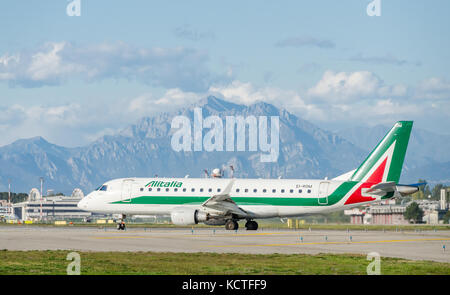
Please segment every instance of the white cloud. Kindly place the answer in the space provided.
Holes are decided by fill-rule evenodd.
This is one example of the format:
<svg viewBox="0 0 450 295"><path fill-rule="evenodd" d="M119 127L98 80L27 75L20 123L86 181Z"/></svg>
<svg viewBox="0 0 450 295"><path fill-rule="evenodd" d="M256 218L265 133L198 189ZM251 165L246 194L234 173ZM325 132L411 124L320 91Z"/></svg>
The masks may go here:
<svg viewBox="0 0 450 295"><path fill-rule="evenodd" d="M382 81L372 73L367 71L354 72L350 73L343 72L335 73L331 71L326 71L320 81L313 87L308 90L308 94L309 96L323 99L328 102L348 101L376 95Z"/></svg>
<svg viewBox="0 0 450 295"><path fill-rule="evenodd" d="M163 96L159 97L156 97L150 93L143 94L137 97L132 99L129 104L128 110L133 113L137 116L144 116L156 113L162 111L172 111L188 105L193 103L201 99L204 95L192 92L185 92L177 88L173 89L170 89L165 92Z"/></svg>
<svg viewBox="0 0 450 295"><path fill-rule="evenodd" d="M395 84L397 85L386 86L388 85L382 86L379 88L378 93L381 97L404 97L409 94L408 93L409 90L407 86L403 84Z"/></svg>
<svg viewBox="0 0 450 295"><path fill-rule="evenodd" d="M11 84L29 87L37 87L45 85L57 85L68 79L83 79L89 81L95 81L105 79L120 79L135 80L152 86L168 88L178 88L188 91L204 91L214 82L227 80L226 74L213 73L208 67L209 58L207 54L200 50L181 47L173 48L136 48L122 42L114 43L104 43L85 46L79 46L65 42L54 42L46 44L39 49L33 52L24 51L13 55L5 54L0 57L0 81L5 81Z"/></svg>
<svg viewBox="0 0 450 295"><path fill-rule="evenodd" d="M76 146L89 143L102 136L116 133L130 124L134 123L141 117L154 115L161 112L171 112L199 100L206 95L189 92L184 92L179 89L170 89L160 96L156 96L150 93L145 93L136 97L119 99L105 104L100 101L92 101L83 105L75 103L52 105L29 105L25 106L17 104L6 107L0 108L0 130L2 134L0 145L8 144L17 139L41 136L54 143L65 146Z"/></svg>
<svg viewBox="0 0 450 295"><path fill-rule="evenodd" d="M381 123L389 123L401 119L427 116L436 111L437 106L444 107L434 102L424 103L414 100L412 96L417 87L411 87L404 84L387 85L373 73L367 71L339 72L326 71L321 79L303 95L296 91L288 90L272 87L257 88L253 84L236 81L224 86L215 86L210 88L211 93L237 103L250 104L260 101L268 102L285 109L305 119L315 122L320 122L329 124L338 123L348 123L361 122L370 124L374 122ZM430 83L440 85L432 88L447 89L440 83Z"/></svg>
<svg viewBox="0 0 450 295"><path fill-rule="evenodd" d="M450 81L436 77L432 77L424 80L419 83L415 96L417 98L424 98L432 100L446 100L450 99Z"/></svg>
<svg viewBox="0 0 450 295"><path fill-rule="evenodd" d="M353 103L368 100L376 100L386 98L402 98L408 96L410 91L409 87L403 84L386 85L380 78L373 73L368 71L342 72L338 72L336 73L328 70L324 74L319 82L307 91L307 96L310 101L322 102L330 104L343 104L352 102Z"/></svg>
<svg viewBox="0 0 450 295"><path fill-rule="evenodd" d="M210 94L215 95L236 103L248 105L261 101L267 102L279 107L285 108L291 112L299 114L302 117L311 119L326 116L316 105L306 103L305 101L298 92L290 90L284 90L279 88L273 87L256 88L254 85L248 82L243 82L236 80L229 84L223 86L214 86L210 87L209 92Z"/></svg>
<svg viewBox="0 0 450 295"><path fill-rule="evenodd" d="M193 41L198 41L208 39L213 39L215 38L215 34L213 32L209 31L200 31L193 28L189 25L186 24L186 25L175 28L174 33L177 37L187 39Z"/></svg>
<svg viewBox="0 0 450 295"><path fill-rule="evenodd" d="M58 81L68 75L85 71L85 66L72 63L67 63L62 61L61 51L63 51L66 44L63 42L59 43L54 43L48 44L50 50L46 52L39 52L32 55L30 63L26 70L26 74L31 80L36 81Z"/></svg>
<svg viewBox="0 0 450 295"><path fill-rule="evenodd" d="M351 61L374 64L387 64L400 66L407 65L421 66L421 62L417 61L415 62L410 62L406 60L402 59L399 58L391 54L386 54L382 56L366 56L360 53L348 59Z"/></svg>
<svg viewBox="0 0 450 295"><path fill-rule="evenodd" d="M422 118L428 121L430 117L448 118L450 103L441 97L450 89L445 80L434 78L427 79L415 86L408 86L403 84L387 85L373 73L363 72L336 73L328 71L311 89L307 89L303 94L298 91L282 89L275 87L258 87L251 83L236 80L228 84L211 86L208 91L202 92L183 91L179 88L169 89L160 96L148 92L135 97L124 98L106 104L93 101L85 105L75 103L46 106L38 105L24 106L16 104L0 109L0 129L2 133L0 144L5 144L20 138L40 135L57 144L68 146L86 144L103 135L115 133L143 116L151 116L161 112L174 111L192 104L210 94L220 97L232 102L249 105L261 101L267 102L283 108L300 117L316 123L322 123L328 126L339 124L353 125L357 122L364 124L389 124L397 120ZM428 99L416 99L416 94L421 91Z"/></svg>
<svg viewBox="0 0 450 295"><path fill-rule="evenodd" d="M319 39L308 36L302 36L298 37L293 37L281 40L276 43L275 46L280 47L301 47L308 46L322 48L334 48L335 46L334 42L330 41L331 40Z"/></svg>

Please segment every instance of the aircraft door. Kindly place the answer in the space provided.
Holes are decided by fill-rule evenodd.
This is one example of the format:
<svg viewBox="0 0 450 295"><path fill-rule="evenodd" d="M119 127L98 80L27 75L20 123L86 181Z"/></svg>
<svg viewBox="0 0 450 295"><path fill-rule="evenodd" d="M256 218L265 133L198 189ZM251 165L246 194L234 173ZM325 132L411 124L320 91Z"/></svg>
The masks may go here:
<svg viewBox="0 0 450 295"><path fill-rule="evenodd" d="M135 180L129 179L125 179L127 180L123 180L122 185L122 194L121 192L122 198L122 202L131 202L132 192L134 181Z"/></svg>
<svg viewBox="0 0 450 295"><path fill-rule="evenodd" d="M318 194L318 203L321 205L327 205L328 203L328 192L329 182L320 182Z"/></svg>

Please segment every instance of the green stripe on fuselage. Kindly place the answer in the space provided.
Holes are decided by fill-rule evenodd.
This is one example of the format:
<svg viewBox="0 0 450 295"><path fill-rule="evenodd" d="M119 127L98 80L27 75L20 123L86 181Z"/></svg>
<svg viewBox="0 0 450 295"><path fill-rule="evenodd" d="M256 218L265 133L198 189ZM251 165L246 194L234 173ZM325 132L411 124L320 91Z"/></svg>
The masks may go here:
<svg viewBox="0 0 450 295"><path fill-rule="evenodd" d="M234 202L236 202L238 206L249 205L261 205L284 206L328 206L333 205L340 201L358 182L344 182L330 195L328 197L328 201L323 198L318 198L296 197L235 197L231 196ZM200 205L211 197L197 196L141 196L121 201L112 202L112 204L156 204L179 205Z"/></svg>

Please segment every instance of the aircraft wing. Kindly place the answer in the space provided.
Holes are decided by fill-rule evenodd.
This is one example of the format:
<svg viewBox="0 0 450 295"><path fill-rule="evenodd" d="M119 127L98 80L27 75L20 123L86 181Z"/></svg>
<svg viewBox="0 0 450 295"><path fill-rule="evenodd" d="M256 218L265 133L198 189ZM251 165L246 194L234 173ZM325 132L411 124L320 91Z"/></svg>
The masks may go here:
<svg viewBox="0 0 450 295"><path fill-rule="evenodd" d="M244 217L250 215L246 211L241 208L231 199L230 194L232 187L234 183L234 179L230 181L230 182L221 194L215 195L210 198L203 203L202 206L207 209L212 209L220 212L224 215L235 214L241 217Z"/></svg>

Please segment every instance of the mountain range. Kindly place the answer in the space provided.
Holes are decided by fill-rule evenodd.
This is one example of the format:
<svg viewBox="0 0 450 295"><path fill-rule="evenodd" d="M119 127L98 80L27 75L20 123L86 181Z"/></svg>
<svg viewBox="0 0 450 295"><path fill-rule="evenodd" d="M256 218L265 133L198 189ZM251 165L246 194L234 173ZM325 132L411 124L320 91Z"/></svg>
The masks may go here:
<svg viewBox="0 0 450 295"><path fill-rule="evenodd" d="M235 168L234 177L277 178L332 178L355 168L362 162L369 152L391 127L379 126L371 128L356 127L352 129L331 132L320 128L301 118L267 103L259 102L248 106L233 103L211 96L195 104L174 112L163 112L154 116L141 118L134 124L126 127L113 135L104 136L86 146L71 148L55 145L40 137L21 139L0 148L0 190L6 191L9 178L15 192L27 192L34 187L39 187L39 177L44 176L44 191L48 189L69 194L74 188L79 187L86 193L94 189L107 180L124 177L152 177L156 175L172 177L204 177L203 169L223 168L227 177L230 173L228 168L231 164ZM218 116L224 120L226 116L279 116L280 127L279 156L277 162L265 163L260 161L259 152L242 151L236 152L219 151L209 152L178 152L172 149L171 138L175 131L171 129L172 118L182 114L193 121L195 107L202 108L203 118L212 115ZM424 178L430 181L450 183L450 137L413 129L410 146L408 150L401 181L406 182L416 182L418 178Z"/></svg>

